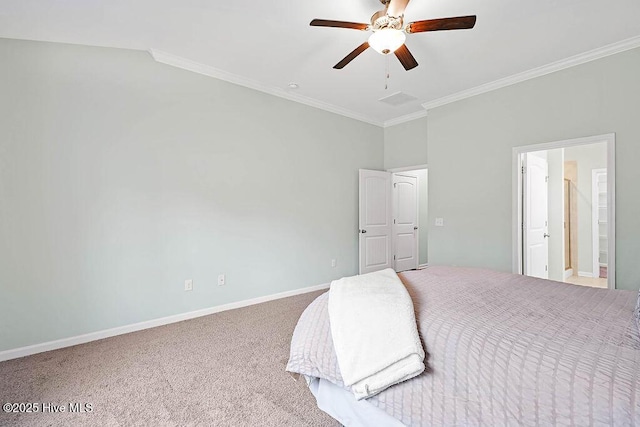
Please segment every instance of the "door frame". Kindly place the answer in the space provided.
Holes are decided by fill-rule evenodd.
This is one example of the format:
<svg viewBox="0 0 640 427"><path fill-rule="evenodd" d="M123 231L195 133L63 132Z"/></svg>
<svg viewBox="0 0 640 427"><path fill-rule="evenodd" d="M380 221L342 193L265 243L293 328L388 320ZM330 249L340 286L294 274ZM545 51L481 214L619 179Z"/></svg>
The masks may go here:
<svg viewBox="0 0 640 427"><path fill-rule="evenodd" d="M429 167L425 162L425 164L413 166L405 166L398 168L392 168L385 170L393 175L397 173L418 171L419 170L427 170L427 180L429 175ZM418 217L416 220L418 224L418 231L416 239L416 245L418 246L416 250L416 255L418 263L418 269L427 267L430 264L427 257L427 264L420 264L420 227L423 227L420 223L420 208L418 208ZM418 181L418 205L420 202L420 197L419 196L422 191L427 191L427 198L429 193L428 188L421 188L419 180ZM428 226L428 224L424 224L424 228ZM395 268L395 262L394 264L394 270Z"/></svg>
<svg viewBox="0 0 640 427"><path fill-rule="evenodd" d="M600 168L598 169L592 169L592 247L593 269L592 273L594 278L598 278L600 275L600 264L599 260L600 256L600 247L599 224L599 197L597 181L598 174L605 173L608 181L609 172L605 169ZM608 235L607 237L607 243L608 241ZM608 224L608 217L607 222Z"/></svg>
<svg viewBox="0 0 640 427"><path fill-rule="evenodd" d="M392 173L407 172L419 170L424 170L428 169L428 165L426 164L422 164L420 165L405 167L392 168L386 169L386 171Z"/></svg>
<svg viewBox="0 0 640 427"><path fill-rule="evenodd" d="M522 259L522 219L523 215L522 208L522 176L521 172L522 164L521 158L523 153L571 147L603 142L607 143L607 215L608 224L607 228L608 240L608 280L608 289L615 289L615 177L615 133L606 134L572 139L513 147L512 152L512 272L516 274L522 274L523 270Z"/></svg>

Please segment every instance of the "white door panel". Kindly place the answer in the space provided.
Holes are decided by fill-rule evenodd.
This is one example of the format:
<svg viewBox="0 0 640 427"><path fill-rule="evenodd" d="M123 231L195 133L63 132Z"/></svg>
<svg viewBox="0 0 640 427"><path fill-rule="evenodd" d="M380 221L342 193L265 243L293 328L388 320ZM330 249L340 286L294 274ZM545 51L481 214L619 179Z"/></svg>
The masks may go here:
<svg viewBox="0 0 640 427"><path fill-rule="evenodd" d="M368 170L359 170L359 273L363 274L392 267L391 228L391 174L387 172Z"/></svg>
<svg viewBox="0 0 640 427"><path fill-rule="evenodd" d="M528 275L536 277L547 278L548 275L545 270L545 266L547 265L547 260L548 254L544 244L538 244L534 245L530 245L528 249L528 257L530 266L530 270Z"/></svg>
<svg viewBox="0 0 640 427"><path fill-rule="evenodd" d="M547 161L539 156L524 154L523 158L524 172L523 186L524 216L524 260L524 269L525 275L548 279L548 273L548 165Z"/></svg>
<svg viewBox="0 0 640 427"><path fill-rule="evenodd" d="M417 218L417 212L415 208L417 200L417 186L415 177L397 177L394 181L394 187L398 193L397 198L398 203L397 208L396 225L412 225L416 224Z"/></svg>
<svg viewBox="0 0 640 427"><path fill-rule="evenodd" d="M384 268L388 268L390 248L389 236L364 236L365 251L366 257L365 262L365 266L367 269Z"/></svg>
<svg viewBox="0 0 640 427"><path fill-rule="evenodd" d="M415 241L415 237L413 233L409 234L396 234L396 261L404 261L409 259L413 260L415 255L414 252Z"/></svg>
<svg viewBox="0 0 640 427"><path fill-rule="evenodd" d="M415 176L396 174L393 177L393 207L392 212L394 220L393 228L395 261L395 270L399 272L418 268L417 232L418 228L418 181Z"/></svg>
<svg viewBox="0 0 640 427"><path fill-rule="evenodd" d="M385 226L388 222L388 211L387 207L388 201L388 194L389 180L387 176L369 176L365 178L365 219L364 224L367 226Z"/></svg>

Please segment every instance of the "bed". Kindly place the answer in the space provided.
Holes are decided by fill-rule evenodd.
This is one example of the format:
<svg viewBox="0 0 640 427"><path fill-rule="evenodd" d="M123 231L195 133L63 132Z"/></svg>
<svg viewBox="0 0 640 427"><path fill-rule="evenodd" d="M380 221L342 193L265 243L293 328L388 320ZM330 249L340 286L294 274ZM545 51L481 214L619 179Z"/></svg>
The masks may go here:
<svg viewBox="0 0 640 427"><path fill-rule="evenodd" d="M321 295L306 308L294 331L287 371L304 376L322 409L345 425L475 426L528 425L640 425L640 339L634 317L636 292L591 288L481 269L445 267L430 268L398 274L413 301L419 334L426 352L425 371L413 379L397 384L370 398L356 402L343 382L333 346L327 306L328 293Z"/></svg>

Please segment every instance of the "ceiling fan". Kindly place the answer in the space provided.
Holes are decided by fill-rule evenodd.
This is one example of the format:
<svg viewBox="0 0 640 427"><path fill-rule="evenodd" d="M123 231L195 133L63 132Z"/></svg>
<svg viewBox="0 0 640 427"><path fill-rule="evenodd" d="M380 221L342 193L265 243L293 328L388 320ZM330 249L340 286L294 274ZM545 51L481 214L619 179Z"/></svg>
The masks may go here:
<svg viewBox="0 0 640 427"><path fill-rule="evenodd" d="M410 23L403 27L404 12L409 0L379 0L386 7L372 15L370 24L320 19L313 19L310 24L312 26L345 28L365 31L372 30L370 38L355 49L332 68L341 69L363 52L370 47L381 54L386 55L393 52L407 71L417 67L418 63L404 43L406 39L405 33L409 34L422 32L473 28L476 21L476 15L416 21Z"/></svg>

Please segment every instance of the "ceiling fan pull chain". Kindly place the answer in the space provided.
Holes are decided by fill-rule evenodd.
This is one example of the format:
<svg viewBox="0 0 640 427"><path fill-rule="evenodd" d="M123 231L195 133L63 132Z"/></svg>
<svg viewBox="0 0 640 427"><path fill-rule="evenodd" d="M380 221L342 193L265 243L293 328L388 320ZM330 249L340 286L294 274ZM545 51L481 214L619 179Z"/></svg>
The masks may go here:
<svg viewBox="0 0 640 427"><path fill-rule="evenodd" d="M385 63L386 61L385 70L385 90L389 89L388 88L388 84L390 75L389 70L389 56L387 55L385 55Z"/></svg>

